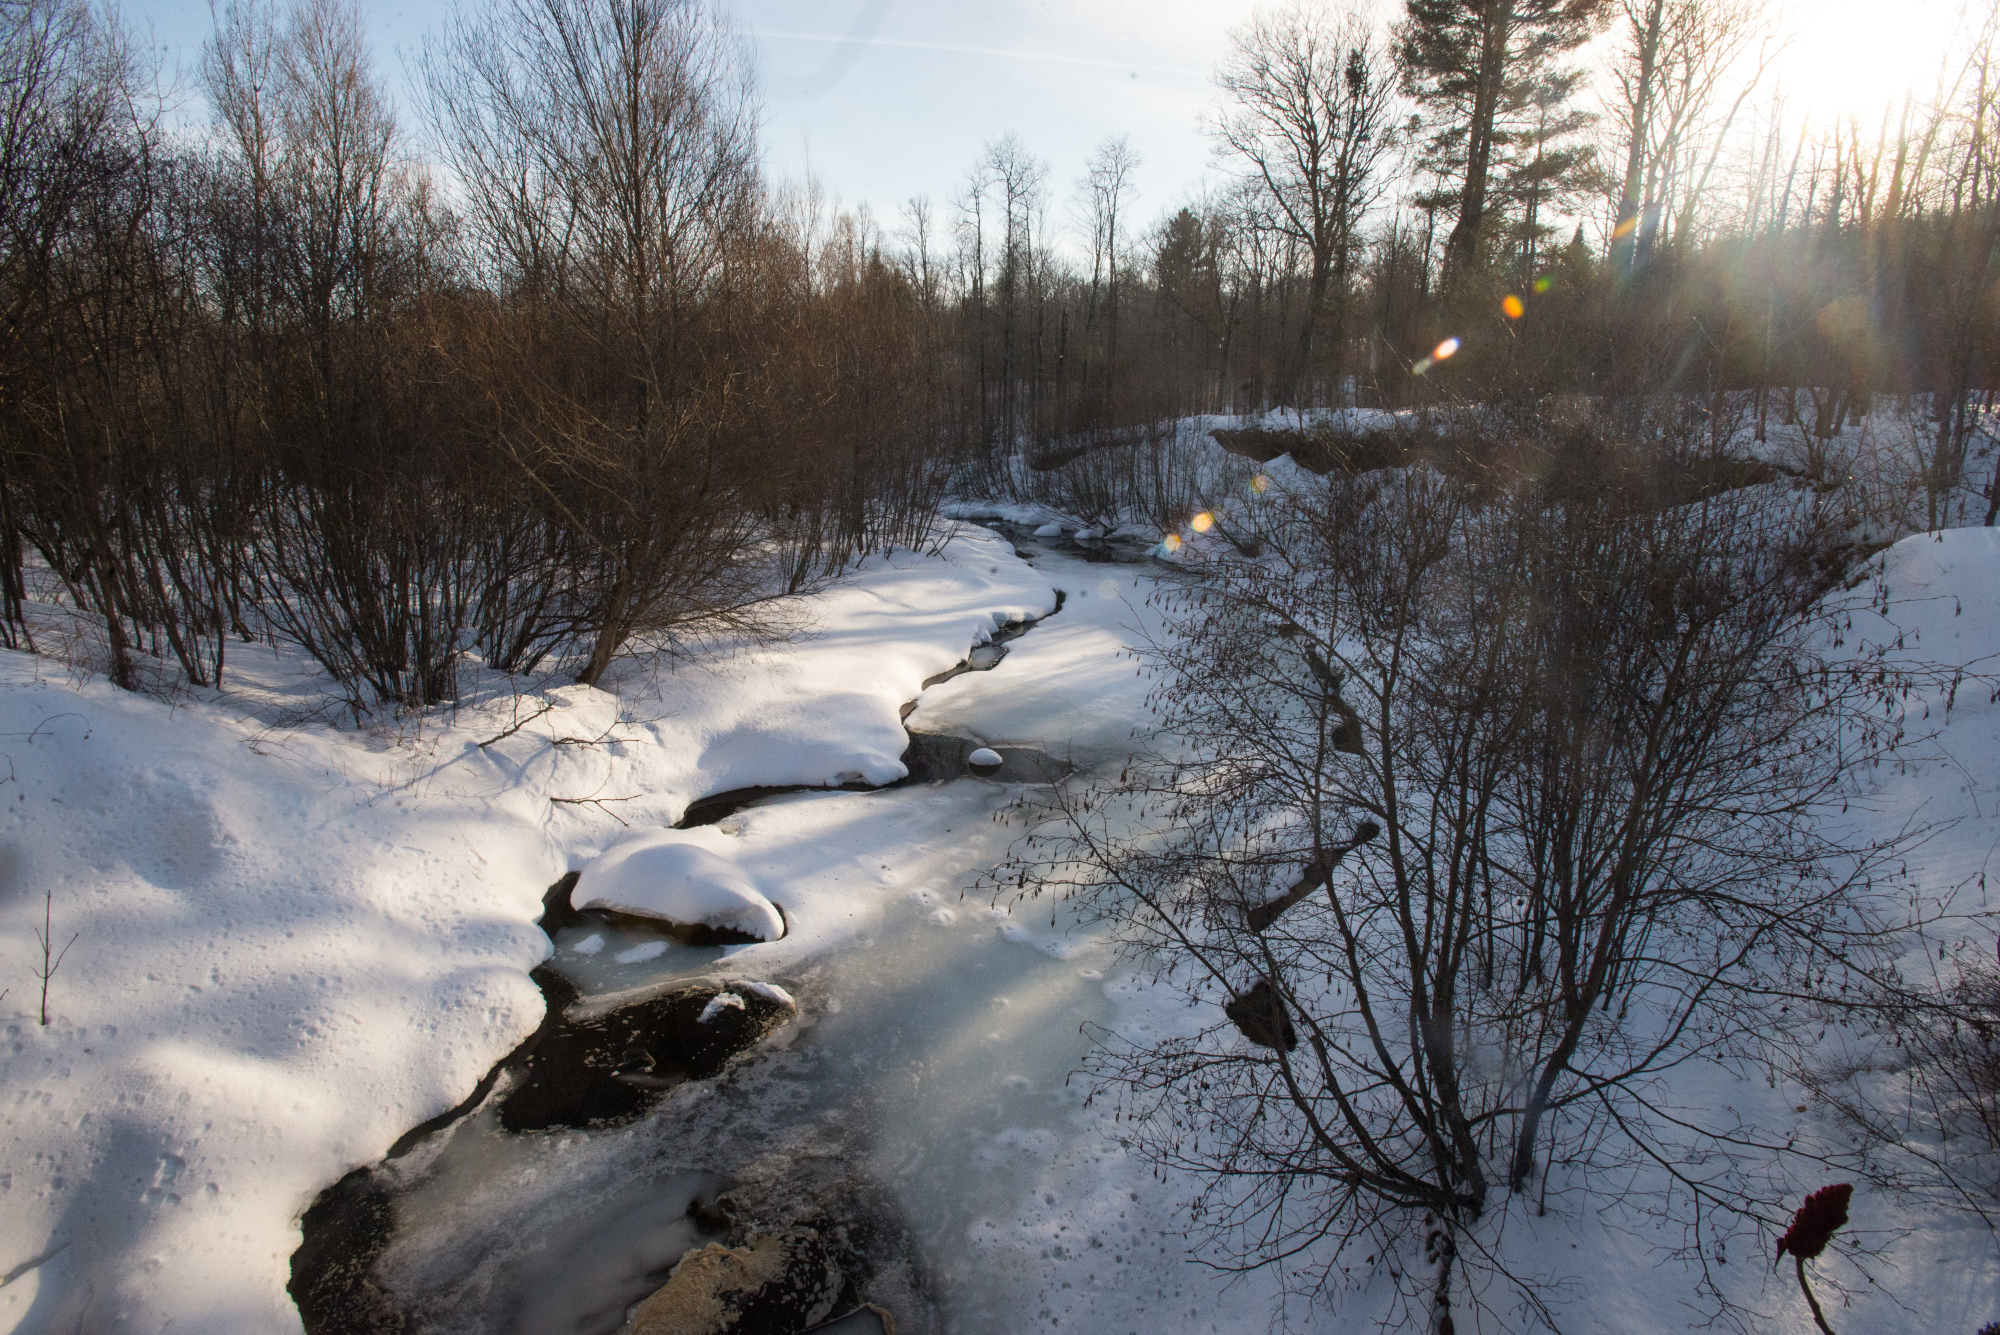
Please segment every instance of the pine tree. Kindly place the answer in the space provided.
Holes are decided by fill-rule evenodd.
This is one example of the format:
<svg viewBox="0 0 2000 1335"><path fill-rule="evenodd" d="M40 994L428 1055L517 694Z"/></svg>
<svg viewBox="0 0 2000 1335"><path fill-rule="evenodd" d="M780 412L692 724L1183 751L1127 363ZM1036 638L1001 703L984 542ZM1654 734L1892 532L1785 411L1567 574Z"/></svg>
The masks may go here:
<svg viewBox="0 0 2000 1335"><path fill-rule="evenodd" d="M1554 111L1559 124L1564 120L1551 97L1566 101L1580 81L1557 63L1600 31L1609 19L1610 0L1405 0L1405 19L1396 29L1396 52L1405 91L1425 107L1433 130L1425 150L1425 166L1459 183L1458 216L1447 242L1447 284L1478 267L1496 195L1495 170L1506 165L1508 148L1522 132L1537 137L1546 164L1546 128Z"/></svg>

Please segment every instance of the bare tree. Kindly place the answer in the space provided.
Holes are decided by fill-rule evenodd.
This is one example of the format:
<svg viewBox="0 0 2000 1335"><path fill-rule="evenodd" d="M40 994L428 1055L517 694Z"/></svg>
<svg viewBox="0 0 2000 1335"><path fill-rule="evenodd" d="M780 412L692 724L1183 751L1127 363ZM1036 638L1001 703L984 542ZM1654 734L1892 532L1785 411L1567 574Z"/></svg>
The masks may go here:
<svg viewBox="0 0 2000 1335"><path fill-rule="evenodd" d="M1316 358L1331 350L1336 383L1340 374L1348 278L1359 249L1361 224L1388 184L1377 169L1391 146L1392 81L1368 20L1360 11L1332 12L1302 0L1284 10L1259 14L1232 34L1232 46L1215 79L1227 101L1209 124L1220 151L1261 188L1269 221L1302 246L1310 261L1304 316L1299 332L1292 395L1304 394Z"/></svg>
<svg viewBox="0 0 2000 1335"><path fill-rule="evenodd" d="M1119 336L1121 214L1136 192L1131 178L1142 160L1123 135L1103 139L1087 161L1086 174L1078 183L1084 217L1090 236L1091 269L1083 313L1086 353L1082 391L1086 404L1100 398L1108 415L1114 395ZM1104 358L1093 385L1090 341L1101 323L1105 333Z"/></svg>
<svg viewBox="0 0 2000 1335"><path fill-rule="evenodd" d="M987 144L982 169L999 194L1002 230L997 270L991 288L1000 309L999 398L997 425L1001 440L1011 445L1019 440L1026 424L1033 421L1032 398L1039 377L1022 375L1030 351L1024 347L1025 324L1037 311L1040 282L1038 246L1045 203L1048 164L1031 153L1015 133L1011 132Z"/></svg>
<svg viewBox="0 0 2000 1335"><path fill-rule="evenodd" d="M1649 1165L1701 1229L1779 1216L1732 1157L1736 1126L1670 1108L1669 1074L1696 1055L1758 1058L1787 991L1866 952L1876 920L1865 869L1883 850L1836 845L1818 822L1858 755L1856 721L1884 703L1871 664L1838 665L1813 601L1825 586L1812 558L1833 535L1818 516L1742 492L1670 507L1626 456L1544 441L1550 456L1471 484L1418 467L1266 495L1262 560L1212 559L1165 602L1167 633L1136 655L1157 675L1158 748L1107 788L1062 792L996 877L996 891L1078 895L1211 1021L1198 1037L1157 1042L1107 1035L1089 1063L1149 1157L1197 1176L1196 1213L1239 1266L1276 1265L1327 1293L1365 1251L1401 1276L1413 1241L1431 1269L1410 1294L1442 1333L1478 1286L1459 1287L1460 1272L1498 1267L1483 1225L1512 1198L1539 1210L1550 1166Z"/></svg>
<svg viewBox="0 0 2000 1335"><path fill-rule="evenodd" d="M1623 46L1611 73L1618 92L1613 108L1626 145L1611 252L1614 263L1625 269L1642 260L1665 224L1674 235L1685 232L1712 166L1704 170L1697 155L1705 142L1719 143L1735 113L1759 81L1754 76L1744 81L1721 128L1708 122L1717 90L1757 32L1758 9L1746 0L1617 0Z"/></svg>
<svg viewBox="0 0 2000 1335"><path fill-rule="evenodd" d="M591 647L579 679L594 685L635 634L667 635L740 607L754 595L749 460L724 446L722 426L735 404L727 377L702 351L735 246L757 235L756 114L746 58L695 0L511 0L483 14L461 13L423 61L431 106L494 280L523 318L521 342L492 387L509 425L506 447L540 489L552 521L577 533L588 556L577 589Z"/></svg>

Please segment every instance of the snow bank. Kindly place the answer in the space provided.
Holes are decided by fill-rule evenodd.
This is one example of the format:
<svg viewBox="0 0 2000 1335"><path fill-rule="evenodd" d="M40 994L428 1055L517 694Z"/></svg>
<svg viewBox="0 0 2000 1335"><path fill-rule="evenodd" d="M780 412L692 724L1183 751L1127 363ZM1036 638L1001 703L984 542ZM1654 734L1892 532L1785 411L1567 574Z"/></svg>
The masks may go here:
<svg viewBox="0 0 2000 1335"><path fill-rule="evenodd" d="M585 867L570 897L574 908L595 907L664 920L681 925L740 932L762 941L778 940L784 933L784 922L776 908L734 862L697 842L704 831L639 831L617 842Z"/></svg>
<svg viewBox="0 0 2000 1335"><path fill-rule="evenodd" d="M570 849L597 852L619 828L606 811L635 828L673 825L701 797L752 786L887 784L906 776L900 757L908 744L900 708L923 692L922 682L953 667L1002 624L1041 617L1055 606L1049 582L1015 556L1011 543L986 530L966 526L934 557L900 551L870 559L832 588L797 603L797 632L784 643L743 645L663 668L621 663L607 682L616 694L570 686L543 693L563 708L472 756L470 739L457 743L497 787L522 784L564 800L552 826ZM479 710L461 709L461 737L491 738L540 706L503 697ZM603 739L602 745L550 744L568 738Z"/></svg>
<svg viewBox="0 0 2000 1335"><path fill-rule="evenodd" d="M747 785L900 778L900 706L1000 624L1048 612L1054 593L1002 540L968 529L935 554L877 555L821 596L796 601L793 638L681 660L621 663L608 691L568 685L515 696L503 683L453 713L358 733L303 720L320 687L308 661L259 645L232 649L229 693L187 692L172 703L66 677L30 655L0 651L0 1015L0 1330L297 1332L300 1321L285 1289L303 1208L350 1168L379 1159L405 1130L459 1103L492 1065L536 1028L544 1007L528 973L550 950L535 922L546 886L632 828L670 825L695 797ZM819 904L801 903L790 952L852 932L867 914L831 883ZM58 944L77 937L49 988L50 1025L37 1024L36 940L46 901ZM750 884L789 884L769 870L748 869Z"/></svg>
<svg viewBox="0 0 2000 1335"><path fill-rule="evenodd" d="M458 1103L496 1058L534 1031L543 1003L526 972L544 957L537 889L562 871L562 855L541 836L525 793L435 804L375 783L353 738L299 734L277 746L213 703L170 706L95 682L76 687L39 678L34 659L0 653L0 755L0 868L0 981L8 1044L0 1056L0 1276L0 1331L296 1331L299 1321L285 1290L299 1215L319 1190L356 1164L379 1157L403 1130ZM38 984L28 970L46 905L58 943L76 939L49 987L49 1025L38 1024Z"/></svg>

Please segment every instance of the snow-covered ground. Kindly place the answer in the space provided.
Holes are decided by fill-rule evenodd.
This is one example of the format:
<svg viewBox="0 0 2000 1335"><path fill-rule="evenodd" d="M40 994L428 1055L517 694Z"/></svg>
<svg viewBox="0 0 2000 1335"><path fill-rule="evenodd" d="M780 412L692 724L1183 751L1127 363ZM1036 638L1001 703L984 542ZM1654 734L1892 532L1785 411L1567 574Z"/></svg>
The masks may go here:
<svg viewBox="0 0 2000 1335"><path fill-rule="evenodd" d="M547 885L639 828L649 845L697 849L786 913L783 939L727 949L728 976L779 980L799 998L803 1017L723 1079L676 1090L653 1116L609 1134L506 1137L473 1126L410 1171L432 1173L383 1272L437 1296L449 1329L542 1331L688 1242L674 1206L756 1145L815 1133L891 1188L911 1221L957 1332L1263 1332L1287 1302L1278 1273L1231 1277L1189 1261L1183 1204L1192 1187L1127 1154L1111 1111L1067 1078L1085 1053L1087 1021L1136 1038L1197 1030L1215 1019L1147 981L1059 912L963 894L1008 849L1013 785L974 779L876 792L802 793L756 805L711 828L662 833L696 797L753 785L883 783L901 774L899 706L998 625L1064 609L1012 643L1001 664L924 690L908 728L1048 751L1089 775L1123 763L1151 686L1122 650L1159 629L1146 603L1150 572L1041 551L1028 565L999 537L969 528L936 557L880 558L799 609L810 624L794 641L620 674L610 692L563 687L484 701L399 735L271 725L269 701L302 688L298 660L256 651L235 694L161 702L0 654L0 976L10 1049L0 1056L0 1331L296 1331L284 1284L302 1210L320 1189L464 1095L542 1016L528 970L551 953L535 921ZM1704 1319L1694 1270L1663 1257L1688 1240L1557 1181L1546 1216L1497 1211L1492 1234L1509 1259L1559 1288L1561 1331L1676 1332ZM1862 1192L1853 1226L1886 1248L1865 1273L1839 1258L1818 1267L1853 1290L1836 1329L1970 1332L2000 1314L2000 1253L1982 1225ZM1940 826L1912 874L1974 912L2000 838L2000 704L1966 690L1927 761L1880 771L1873 818L1889 828L1915 813ZM1909 538L1882 556L1888 618L1856 627L1962 663L2000 654L2000 534L1964 530ZM1795 1088L1714 1069L1685 1075L1689 1106L1733 1108L1777 1133L1840 1137ZM1709 1273L1769 1331L1811 1329L1789 1275L1769 1271L1769 1239L1740 1234ZM557 963L597 971L594 992L644 983L672 960L571 930ZM1353 1330L1393 1311L1392 1283L1363 1271L1332 1326ZM50 985L50 1026L35 1023L44 896L58 945L78 937ZM1503 1291L1459 1329L1539 1329ZM1293 1303L1294 1326L1328 1324Z"/></svg>
<svg viewBox="0 0 2000 1335"><path fill-rule="evenodd" d="M902 776L899 707L1001 624L1048 613L1054 593L1003 541L974 528L954 538L940 556L879 557L809 605L796 639L652 672L629 667L611 692L568 686L464 709L401 735L269 726L265 704L293 689L307 665L263 650L238 654L234 694L161 701L70 676L23 653L0 655L0 977L9 1048L0 1057L0 1329L294 1331L299 1321L284 1288L302 1209L347 1168L377 1159L404 1130L454 1105L541 1020L542 1000L527 973L550 949L535 922L546 886L633 826L670 825L694 797L752 784L887 782ZM792 900L791 952L840 940L853 929L835 886L817 905ZM76 936L48 986L49 1025L39 1025L38 939L46 908L58 948Z"/></svg>

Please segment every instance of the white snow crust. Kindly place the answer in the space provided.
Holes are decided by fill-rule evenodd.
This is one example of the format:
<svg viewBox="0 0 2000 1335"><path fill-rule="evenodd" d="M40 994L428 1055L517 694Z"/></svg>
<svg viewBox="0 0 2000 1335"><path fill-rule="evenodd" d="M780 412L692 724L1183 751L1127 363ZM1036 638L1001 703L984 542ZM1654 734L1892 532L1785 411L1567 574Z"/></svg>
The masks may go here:
<svg viewBox="0 0 2000 1335"><path fill-rule="evenodd" d="M746 1003L741 996L733 992L724 991L712 997L697 1017L697 1022L705 1025L711 1023L725 1011L731 1009L742 1010L746 1009Z"/></svg>

